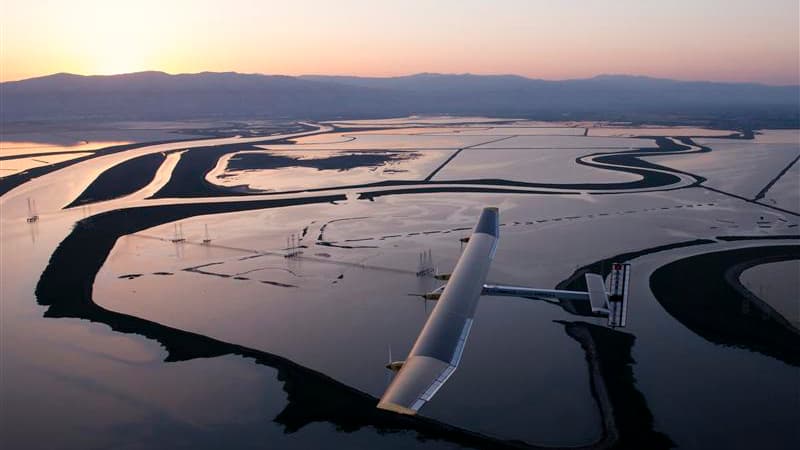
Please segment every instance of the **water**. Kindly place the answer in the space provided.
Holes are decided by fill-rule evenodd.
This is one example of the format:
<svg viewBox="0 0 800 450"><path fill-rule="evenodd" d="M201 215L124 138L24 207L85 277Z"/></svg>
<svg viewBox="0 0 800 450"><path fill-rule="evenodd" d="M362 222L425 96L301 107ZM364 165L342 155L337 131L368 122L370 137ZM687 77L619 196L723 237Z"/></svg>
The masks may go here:
<svg viewBox="0 0 800 450"><path fill-rule="evenodd" d="M591 386L598 381L581 343L567 333L563 322L577 320L555 306L523 299L482 297L461 367L421 413L437 422L404 422L374 414L370 403L347 388L379 397L388 382L385 365L390 347L396 360L408 351L432 306L411 295L433 290L439 282L414 276L419 253L430 249L439 272L447 272L459 257L461 242L484 205L500 206L503 228L489 282L553 287L581 266L619 254L700 238L715 240L712 244L649 254L634 260L628 336L633 338L630 368L634 382L619 381L643 400L617 400L617 407L653 416L652 426L641 433L661 433L683 448L779 448L799 442L793 419L798 415L798 367L765 354L709 342L666 312L649 290L649 274L668 262L701 252L767 243L717 241L718 236L798 235L798 216L699 187L671 191L609 195L546 195L449 192L375 197L373 201L357 200L359 189L343 188L329 192L348 194L337 201L266 209L255 203L247 210L169 218L172 204L200 205L209 199L146 199L144 193L61 211L101 170L130 157L151 152L210 145L206 142L166 144L90 160L29 182L2 197L2 288L2 440L9 448L174 447L214 448L218 446L296 448L331 446L342 448L451 448L464 443L464 435L441 424L485 434L476 445L496 449L505 438L552 446L588 445L602 437L604 412ZM158 222L112 241L92 286L91 299L104 310L69 308L95 320L43 317L48 308L36 302L61 297L34 293L51 256L78 220L110 210L162 204L158 214L132 210L119 221L94 221L96 229L77 230L98 243L116 228L163 216ZM534 181L574 183L576 170L558 147L563 139L581 139L590 154L598 143L591 138L535 137L518 139L553 162L545 166L529 165L525 151L505 151L503 158L520 158L512 173ZM375 146L424 152L441 144L440 137L373 136L344 143L336 136L316 141L345 150ZM283 258L287 235L303 236L303 258ZM445 144L458 148L492 140L492 136L459 137L455 132ZM36 198L41 219L31 224L24 221L27 197ZM609 182L623 174L582 167L597 182ZM652 140L613 138L619 148L654 145ZM245 197L249 202L310 196L306 194ZM776 165L759 165L759 180L770 180ZM171 243L177 223L187 242ZM92 255L75 253L75 271ZM753 168L736 165L731 169L750 176ZM628 349L619 346L610 354L624 357ZM212 243L202 245L207 224ZM214 199L219 206L241 198Z"/></svg>

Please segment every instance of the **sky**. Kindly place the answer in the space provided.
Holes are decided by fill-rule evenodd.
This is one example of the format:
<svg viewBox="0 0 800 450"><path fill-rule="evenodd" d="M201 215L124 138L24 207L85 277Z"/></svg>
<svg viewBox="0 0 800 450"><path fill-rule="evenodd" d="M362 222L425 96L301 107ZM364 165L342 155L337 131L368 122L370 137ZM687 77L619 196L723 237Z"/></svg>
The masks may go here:
<svg viewBox="0 0 800 450"><path fill-rule="evenodd" d="M212 71L297 75L312 74L391 76L425 72L493 74L513 74L546 79L586 78L601 74L629 74L688 80L743 81L771 84L800 84L800 9L798 0L604 0L409 0L397 1L365 0L223 0L135 0L0 0L0 82L64 72L83 74L110 74L154 70L177 73Z"/></svg>

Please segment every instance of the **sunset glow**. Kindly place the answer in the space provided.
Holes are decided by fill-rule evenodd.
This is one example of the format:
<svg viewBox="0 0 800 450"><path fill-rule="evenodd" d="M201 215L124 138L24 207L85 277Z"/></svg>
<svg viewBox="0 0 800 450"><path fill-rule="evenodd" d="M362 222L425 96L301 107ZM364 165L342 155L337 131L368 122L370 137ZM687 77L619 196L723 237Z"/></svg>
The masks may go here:
<svg viewBox="0 0 800 450"><path fill-rule="evenodd" d="M0 0L0 80L9 81L60 72L107 74L152 70L171 72L228 71L294 75L315 73L386 76L423 72L515 73L535 78L556 79L588 77L604 73L623 73L692 80L753 81L771 84L797 84L799 76L798 7L797 0L678 1L654 3L629 0L613 2L541 1L425 1L379 2L355 0L338 1L276 2L233 0L222 3L207 0L114 2L95 0L68 1Z"/></svg>

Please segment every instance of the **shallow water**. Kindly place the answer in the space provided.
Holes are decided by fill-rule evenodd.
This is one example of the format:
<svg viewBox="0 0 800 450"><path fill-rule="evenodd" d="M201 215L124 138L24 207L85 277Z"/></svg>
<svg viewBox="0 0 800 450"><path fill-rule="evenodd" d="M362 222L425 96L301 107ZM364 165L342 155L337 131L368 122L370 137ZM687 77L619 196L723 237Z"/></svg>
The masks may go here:
<svg viewBox="0 0 800 450"><path fill-rule="evenodd" d="M743 271L740 277L741 283L756 296L766 302L787 320L796 328L800 330L800 279L800 260L769 263L758 265Z"/></svg>
<svg viewBox="0 0 800 450"><path fill-rule="evenodd" d="M766 354L709 342L666 312L649 290L649 274L672 260L708 250L765 244L718 241L717 236L798 236L798 215L698 187L667 191L608 195L497 194L449 192L387 196L358 201L358 189L344 191L348 196L334 202L198 216L165 223L119 238L92 285L92 299L105 309L285 358L377 397L387 385L386 363L390 346L394 360L407 353L432 306L413 295L434 289L440 282L415 276L420 252L430 250L439 272L449 272L460 254L461 242L483 205L499 206L502 220L500 244L489 277L491 282L553 287L581 266L619 254L700 238L714 240L713 244L650 254L634 259L629 327L625 331L635 338L630 369L656 429L684 448L791 448L799 440L793 418L800 412L797 387L798 368ZM384 435L370 426L338 430L325 415L291 433L278 418L290 403L286 375L279 379L277 369L232 354L164 363L166 351L153 339L109 329L109 325L68 318L44 318L34 290L52 254L80 219L124 207L207 202L226 203L240 198L144 200L153 186L123 198L61 211L100 171L137 155L210 145L207 141L159 145L90 160L31 181L0 198L2 208L0 294L2 309L2 442L10 448L163 447L273 446L281 449L332 446L343 448L453 448L448 439L419 442L414 430ZM577 320L558 307L525 299L486 297L481 300L461 367L421 413L441 422L488 435L546 445L580 445L594 442L602 432L601 412L593 395L586 353L556 320ZM518 165L487 170L483 177L522 176L568 183L587 176L604 183L624 174L585 167L576 172L572 150L567 158L560 148L581 141L593 153L596 138L617 148L655 147L651 139L532 136L512 139L549 158L548 164L534 163L525 151L479 150L519 159ZM373 136L365 140L388 147L416 148L442 136ZM775 178L777 164L731 165L737 177ZM304 245L302 258L283 258L291 234ZM40 221L25 223L28 197L38 200ZM445 136L446 144L461 148L473 144L475 136ZM167 182L169 157L155 183ZM697 156L671 156L670 165ZM292 196L254 196L251 201ZM797 197L784 188L789 204ZM114 231L97 229L98 237Z"/></svg>
<svg viewBox="0 0 800 450"><path fill-rule="evenodd" d="M784 175L773 184L764 194L764 202L778 206L789 210L796 211L800 210L800 198L797 194L800 190L800 163L795 162Z"/></svg>
<svg viewBox="0 0 800 450"><path fill-rule="evenodd" d="M56 154L49 154L45 156L25 157L0 160L0 177L22 172L35 167L39 167L83 157L93 154L90 152L75 152L69 151L68 153Z"/></svg>
<svg viewBox="0 0 800 450"><path fill-rule="evenodd" d="M672 137L691 136L704 136L708 137L721 136L729 136L738 132L731 130L717 130L689 127L638 127L632 128L603 126L605 127L589 127L588 136L623 137L650 136L667 136Z"/></svg>
<svg viewBox="0 0 800 450"><path fill-rule="evenodd" d="M363 152L328 150L303 151L299 150L283 150L285 151L246 152L232 153L221 158L216 168L207 175L206 179L211 183L223 186L239 186L244 185L250 190L273 191L294 191L318 188L365 184L389 180L422 180L454 152L450 150L418 150L399 152L387 152L377 151ZM238 164L247 168L238 169L232 166L231 158L245 158L249 155L264 155L268 157L289 158L296 160L295 165L282 161L287 167L273 168L268 160L262 168L256 160L248 166L244 160ZM310 165L313 167L301 167L301 165ZM348 163L348 159L352 159L353 163Z"/></svg>
<svg viewBox="0 0 800 450"><path fill-rule="evenodd" d="M464 127L441 131L437 130L430 131L424 134L445 134L450 133L462 135L504 136L513 135L519 135L523 136L528 135L565 136L582 136L586 132L586 128L580 127L559 127L537 126L494 126L485 128L471 127Z"/></svg>
<svg viewBox="0 0 800 450"><path fill-rule="evenodd" d="M12 140L5 140L10 136L4 135L4 140L0 141L0 156L6 157L11 156L41 153L62 153L67 152L90 151L112 146L128 144L130 141L119 140L111 141L85 141L75 142L70 145L66 145L44 144L35 142Z"/></svg>
<svg viewBox="0 0 800 450"><path fill-rule="evenodd" d="M519 135L510 137L501 141L493 142L477 146L476 148L487 149L513 149L517 148L528 149L548 149L612 149L616 148L621 149L643 148L655 146L652 140L644 139L607 137L563 136L538 136L534 135L530 136Z"/></svg>
<svg viewBox="0 0 800 450"><path fill-rule="evenodd" d="M484 136L437 135L407 134L370 133L359 134L346 133L328 142L319 142L319 138L313 140L314 149L325 150L376 150L399 149L424 149L439 150L456 149L468 146L476 145L492 140ZM293 150L298 149L292 145L269 145L265 149L276 150ZM356 137L356 139L344 141L341 137ZM302 138L296 140L296 144L306 144Z"/></svg>
<svg viewBox="0 0 800 450"><path fill-rule="evenodd" d="M435 176L435 181L448 180L492 178L541 183L608 183L632 181L642 179L639 175L620 172L604 171L574 163L575 159L587 154L587 149L496 149L486 150L478 148L464 151Z"/></svg>
<svg viewBox="0 0 800 450"><path fill-rule="evenodd" d="M753 198L777 176L783 169L800 155L800 144L762 144L745 141L725 142L708 141L705 145L711 148L711 152L691 155L647 157L647 160L699 175L708 179L706 185L749 198ZM786 175L787 182L791 182L792 176Z"/></svg>

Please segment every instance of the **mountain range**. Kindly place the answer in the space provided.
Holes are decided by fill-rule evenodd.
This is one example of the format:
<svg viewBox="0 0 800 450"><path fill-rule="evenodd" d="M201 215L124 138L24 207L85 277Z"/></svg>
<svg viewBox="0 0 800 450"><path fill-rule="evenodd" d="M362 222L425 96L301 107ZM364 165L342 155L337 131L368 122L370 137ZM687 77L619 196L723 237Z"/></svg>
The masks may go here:
<svg viewBox="0 0 800 450"><path fill-rule="evenodd" d="M569 120L612 120L733 124L746 127L775 126L796 127L800 121L800 86L771 86L748 83L692 82L625 75L601 75L592 78L554 81L507 75L438 74L426 73L396 77L365 77L316 75L292 76L209 72L175 75L152 71L119 75L86 76L63 73L17 81L0 83L0 119L4 122L50 120L133 120L281 118L304 119L361 118L430 114L474 115Z"/></svg>

